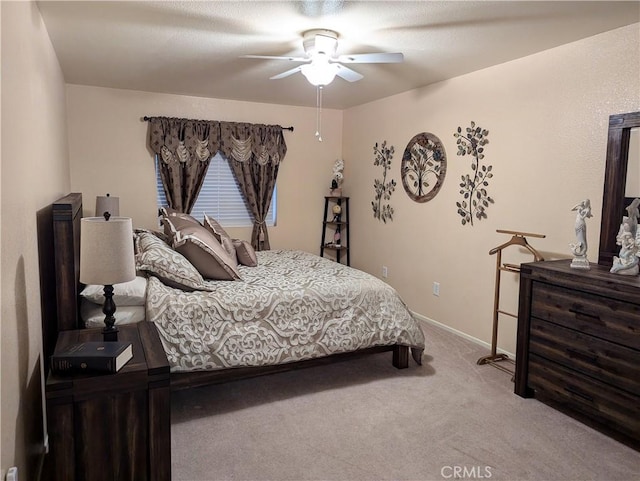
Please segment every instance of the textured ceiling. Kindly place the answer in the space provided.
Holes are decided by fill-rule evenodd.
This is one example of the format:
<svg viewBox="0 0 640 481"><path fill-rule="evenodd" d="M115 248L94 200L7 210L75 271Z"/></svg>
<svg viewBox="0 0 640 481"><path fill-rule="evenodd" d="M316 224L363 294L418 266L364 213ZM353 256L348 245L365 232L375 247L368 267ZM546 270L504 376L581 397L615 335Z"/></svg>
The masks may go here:
<svg viewBox="0 0 640 481"><path fill-rule="evenodd" d="M324 91L324 107L343 109L477 70L640 21L640 2L488 1L313 1L293 2L236 1L156 2L43 1L38 4L67 83L279 104L315 106L315 88L299 73L280 80L268 80L272 76L298 65L286 61L239 58L246 54L300 56L304 54L301 37L304 31L316 28L336 30L340 35L337 53L402 52L406 56L403 64L349 64L365 78L353 84L337 77Z"/></svg>

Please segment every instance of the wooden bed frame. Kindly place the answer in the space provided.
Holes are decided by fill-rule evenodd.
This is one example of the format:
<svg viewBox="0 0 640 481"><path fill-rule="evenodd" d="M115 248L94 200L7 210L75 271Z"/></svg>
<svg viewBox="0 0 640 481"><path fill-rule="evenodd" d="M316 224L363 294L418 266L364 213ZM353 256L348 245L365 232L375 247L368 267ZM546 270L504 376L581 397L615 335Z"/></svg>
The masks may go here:
<svg viewBox="0 0 640 481"><path fill-rule="evenodd" d="M65 330L84 328L80 315L80 293L82 287L79 280L80 222L82 215L82 193L71 193L53 203L53 256L55 267L56 291L56 315L43 325L43 349L47 360L53 352L58 333ZM236 368L212 371L202 371L171 374L171 389L176 390L218 383L307 367L334 362L386 351L393 351L393 365L400 369L408 367L410 347L395 345L369 348L349 353L342 353L320 358L273 366L259 367ZM412 355L418 364L421 364L422 349L411 349Z"/></svg>

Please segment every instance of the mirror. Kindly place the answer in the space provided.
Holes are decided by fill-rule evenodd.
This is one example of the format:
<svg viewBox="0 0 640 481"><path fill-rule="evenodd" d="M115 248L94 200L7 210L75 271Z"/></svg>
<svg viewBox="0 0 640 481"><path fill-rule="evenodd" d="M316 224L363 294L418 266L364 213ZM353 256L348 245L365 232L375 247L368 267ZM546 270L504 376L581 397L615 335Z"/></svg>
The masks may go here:
<svg viewBox="0 0 640 481"><path fill-rule="evenodd" d="M625 208L635 197L640 197L640 111L610 116L607 147L607 154L604 187L598 264L612 266L613 256L618 254L619 248L616 244L616 237L623 217L626 213Z"/></svg>
<svg viewBox="0 0 640 481"><path fill-rule="evenodd" d="M630 130L629 150L628 155L627 172L625 193L625 197L630 198L640 198L640 128L634 128Z"/></svg>

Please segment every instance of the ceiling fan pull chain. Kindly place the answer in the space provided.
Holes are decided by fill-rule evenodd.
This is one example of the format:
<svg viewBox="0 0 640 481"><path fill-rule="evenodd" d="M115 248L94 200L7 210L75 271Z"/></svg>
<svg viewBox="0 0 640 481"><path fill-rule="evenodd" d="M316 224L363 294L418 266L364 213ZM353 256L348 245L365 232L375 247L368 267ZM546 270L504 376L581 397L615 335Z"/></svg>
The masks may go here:
<svg viewBox="0 0 640 481"><path fill-rule="evenodd" d="M318 84L317 89L317 99L316 106L317 104L316 116L316 120L317 126L315 135L320 143L321 141L322 143L321 128L322 102L322 92L323 86Z"/></svg>

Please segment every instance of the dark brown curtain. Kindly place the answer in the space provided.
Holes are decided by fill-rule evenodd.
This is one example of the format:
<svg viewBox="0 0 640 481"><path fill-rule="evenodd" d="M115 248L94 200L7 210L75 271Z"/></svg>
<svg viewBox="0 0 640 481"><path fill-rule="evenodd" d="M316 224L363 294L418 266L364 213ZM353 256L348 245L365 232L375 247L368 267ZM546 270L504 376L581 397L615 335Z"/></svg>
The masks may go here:
<svg viewBox="0 0 640 481"><path fill-rule="evenodd" d="M173 118L156 117L150 119L149 144L151 149L158 157L161 178L169 207L181 212L189 213L193 207L203 183L211 158L217 153L220 143L220 132L219 121L203 121Z"/></svg>
<svg viewBox="0 0 640 481"><path fill-rule="evenodd" d="M160 117L146 119L150 122L149 137L149 147L158 156L162 181L169 207L187 214L191 211L201 187L211 159L219 150L229 162L254 219L251 244L256 250L271 249L265 221L275 187L279 165L286 153L287 149L281 126L273 125L195 120Z"/></svg>
<svg viewBox="0 0 640 481"><path fill-rule="evenodd" d="M222 153L229 161L232 169L254 218L251 243L255 250L267 250L271 248L265 219L268 212L276 183L279 165L286 153L287 149L281 126L241 123L221 122L220 148Z"/></svg>

